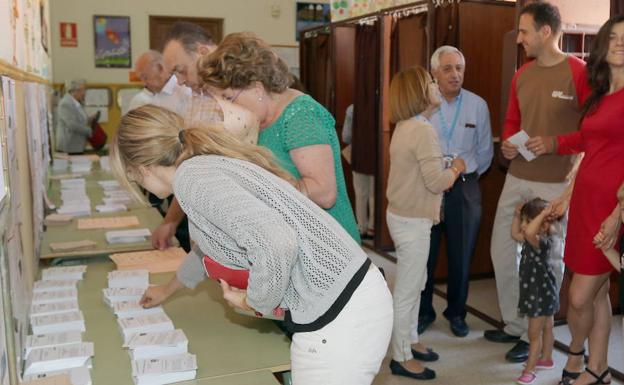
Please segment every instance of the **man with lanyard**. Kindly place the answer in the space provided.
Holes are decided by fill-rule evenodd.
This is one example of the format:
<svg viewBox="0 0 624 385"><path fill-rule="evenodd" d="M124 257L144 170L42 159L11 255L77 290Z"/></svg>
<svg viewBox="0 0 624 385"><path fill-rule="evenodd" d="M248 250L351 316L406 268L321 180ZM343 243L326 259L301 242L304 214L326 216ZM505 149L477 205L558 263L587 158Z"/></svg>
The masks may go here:
<svg viewBox="0 0 624 385"><path fill-rule="evenodd" d="M466 171L444 195L441 223L432 227L428 265L428 280L421 299L418 327L420 335L435 320L436 314L432 304L434 276L443 231L447 240L448 277L447 307L443 315L449 320L451 330L457 337L465 337L469 332L469 328L465 321L466 313L465 306L468 294L469 270L481 220L481 195L478 179L490 166L493 156L493 146L489 110L486 102L479 96L462 88L465 66L465 58L457 48L450 46L442 46L433 53L431 60L431 70L442 95L442 101L439 111L432 116L431 122L437 129L443 154L447 163L457 156L463 158L466 163Z"/></svg>

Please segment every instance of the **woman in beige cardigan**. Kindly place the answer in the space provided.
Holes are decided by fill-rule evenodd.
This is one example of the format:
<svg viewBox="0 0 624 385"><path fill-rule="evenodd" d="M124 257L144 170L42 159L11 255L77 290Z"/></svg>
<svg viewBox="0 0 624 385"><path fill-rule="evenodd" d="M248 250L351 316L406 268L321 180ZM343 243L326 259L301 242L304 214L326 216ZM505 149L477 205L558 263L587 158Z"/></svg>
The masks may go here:
<svg viewBox="0 0 624 385"><path fill-rule="evenodd" d="M427 276L427 261L429 249L431 227L440 221L440 210L443 192L450 187L466 168L462 158L455 158L450 167L445 169L436 131L428 119L439 106L439 91L424 67L416 66L399 72L392 80L390 88L390 101L391 117L396 126L390 145L390 169L387 193L388 202L387 223L396 249L397 261L397 274L394 291L394 325L391 345L393 358L389 366L393 374L424 380L435 378L435 372L423 366L419 361L436 361L439 355L418 342L417 324L421 290L425 287Z"/></svg>

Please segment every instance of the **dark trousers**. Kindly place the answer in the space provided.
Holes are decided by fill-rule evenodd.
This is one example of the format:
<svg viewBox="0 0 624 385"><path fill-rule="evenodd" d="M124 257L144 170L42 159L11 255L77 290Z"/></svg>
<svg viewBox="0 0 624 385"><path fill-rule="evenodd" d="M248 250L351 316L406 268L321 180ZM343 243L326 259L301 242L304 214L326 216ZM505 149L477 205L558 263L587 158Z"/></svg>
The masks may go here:
<svg viewBox="0 0 624 385"><path fill-rule="evenodd" d="M191 248L190 243L190 236L188 226L188 220L186 216L185 216L181 223L180 223L176 229L175 237L179 240L180 245L186 252L190 252ZM165 216L166 212L162 209L162 205L164 200L159 198L155 195L149 192L148 196L148 200L152 206L158 209L161 215ZM167 199L170 205L174 196L170 195Z"/></svg>
<svg viewBox="0 0 624 385"><path fill-rule="evenodd" d="M432 302L434 283L434 276L443 232L447 240L448 274L447 283L448 287L447 298L447 307L443 314L448 320L457 317L465 318L466 314L465 306L468 294L469 272L478 234L482 212L481 203L481 195L477 172L465 175L465 181L459 178L448 192L444 193L443 209L444 221L432 227L429 256L427 265L428 277L425 289L422 293L419 316L424 317L429 316L436 317Z"/></svg>

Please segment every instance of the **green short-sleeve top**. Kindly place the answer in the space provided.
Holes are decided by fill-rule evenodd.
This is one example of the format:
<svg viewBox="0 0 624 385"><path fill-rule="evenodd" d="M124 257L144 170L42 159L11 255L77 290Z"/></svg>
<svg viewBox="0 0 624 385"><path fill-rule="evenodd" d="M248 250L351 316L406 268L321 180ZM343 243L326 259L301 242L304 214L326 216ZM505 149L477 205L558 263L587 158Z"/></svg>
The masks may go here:
<svg viewBox="0 0 624 385"><path fill-rule="evenodd" d="M340 158L340 147L335 128L335 121L331 114L321 105L308 95L301 95L292 100L273 124L260 131L258 144L271 150L281 166L297 179L302 178L289 153L293 149L320 144L329 144L332 150L337 189L336 203L326 211L339 222L346 231L359 243L361 242L353 211L347 193L345 180Z"/></svg>

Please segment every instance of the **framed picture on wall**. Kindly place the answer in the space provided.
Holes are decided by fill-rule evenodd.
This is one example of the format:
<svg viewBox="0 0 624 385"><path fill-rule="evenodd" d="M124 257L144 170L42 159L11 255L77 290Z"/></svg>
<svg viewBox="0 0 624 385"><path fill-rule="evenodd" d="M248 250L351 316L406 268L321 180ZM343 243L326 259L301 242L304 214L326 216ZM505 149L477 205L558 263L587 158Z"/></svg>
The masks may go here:
<svg viewBox="0 0 624 385"><path fill-rule="evenodd" d="M331 23L330 4L326 3L300 2L296 2L296 40L299 41L301 31L310 28Z"/></svg>
<svg viewBox="0 0 624 385"><path fill-rule="evenodd" d="M131 68L132 64L131 51L130 28L130 18L126 16L110 16L94 15L93 20L95 48L95 66L98 68Z"/></svg>

